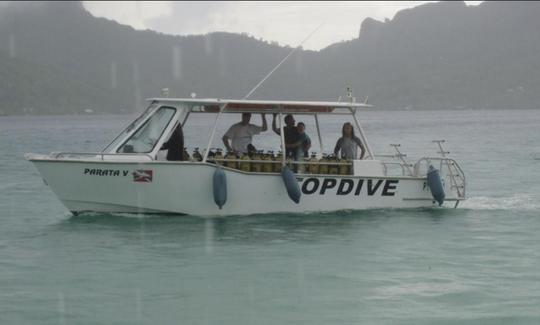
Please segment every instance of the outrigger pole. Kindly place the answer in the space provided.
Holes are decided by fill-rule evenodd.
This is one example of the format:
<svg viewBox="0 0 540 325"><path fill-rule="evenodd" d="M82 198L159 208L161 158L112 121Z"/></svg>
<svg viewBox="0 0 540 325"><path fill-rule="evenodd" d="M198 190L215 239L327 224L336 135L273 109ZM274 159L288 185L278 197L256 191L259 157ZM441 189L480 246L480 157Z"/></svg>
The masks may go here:
<svg viewBox="0 0 540 325"><path fill-rule="evenodd" d="M321 23L318 27L309 34L301 43L284 57L267 75L249 92L245 95L243 99L247 99L273 74L289 57L293 54L312 36L322 27L324 23Z"/></svg>
<svg viewBox="0 0 540 325"><path fill-rule="evenodd" d="M243 97L244 100L249 98L272 74L293 54L308 40L325 24L322 23L316 27L298 46L293 49L260 81ZM285 166L286 156L286 149L284 140L283 123L281 108L280 109L279 116L280 122L281 144L283 148L283 158L282 165Z"/></svg>

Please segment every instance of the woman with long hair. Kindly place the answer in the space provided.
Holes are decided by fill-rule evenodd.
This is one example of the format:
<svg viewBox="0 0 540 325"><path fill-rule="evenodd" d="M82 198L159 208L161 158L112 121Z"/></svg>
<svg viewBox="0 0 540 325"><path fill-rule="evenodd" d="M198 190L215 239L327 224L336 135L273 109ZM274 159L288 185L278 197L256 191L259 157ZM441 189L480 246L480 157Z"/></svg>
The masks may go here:
<svg viewBox="0 0 540 325"><path fill-rule="evenodd" d="M357 159L357 147L359 147L361 151L359 159L363 159L365 152L365 148L359 138L355 136L353 127L351 123L345 122L342 128L342 137L338 139L334 151L335 156L338 157L338 153L341 153L341 158L350 160Z"/></svg>

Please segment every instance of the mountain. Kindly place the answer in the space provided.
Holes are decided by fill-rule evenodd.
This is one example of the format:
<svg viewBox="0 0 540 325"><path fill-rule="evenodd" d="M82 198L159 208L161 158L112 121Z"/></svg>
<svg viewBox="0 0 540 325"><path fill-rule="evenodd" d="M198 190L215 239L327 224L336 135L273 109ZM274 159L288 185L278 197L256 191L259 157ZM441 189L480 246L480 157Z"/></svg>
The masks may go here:
<svg viewBox="0 0 540 325"><path fill-rule="evenodd" d="M393 19L381 22L368 18L362 22L359 37L353 40L334 44L318 52L298 50L252 97L260 99L335 100L351 85L357 98L369 97L371 103L381 108L396 109L403 108L434 109L537 108L540 97L540 58L537 54L540 49L540 2L486 2L473 7L461 2L449 1L422 5L398 12ZM169 87L171 96L182 97L195 93L200 97L242 97L292 49L243 35L227 33L215 33L199 36L173 36L150 31L139 31L106 19L93 17L79 2L13 2L0 7L0 57L0 113L8 114L33 113L78 113L90 108L97 112L128 112L139 110L144 98L158 96L161 88Z"/></svg>
<svg viewBox="0 0 540 325"><path fill-rule="evenodd" d="M319 66L325 66L331 62L341 62L333 65L334 75L346 80L353 80L354 88L366 91L374 101L387 107L450 108L458 107L471 108L535 108L539 107L540 59L536 54L540 48L540 19L540 2L485 2L475 7L468 7L462 2L449 1L428 4L401 11L391 21L384 23L368 20L363 22L359 38L349 42L333 45L320 53L324 60Z"/></svg>

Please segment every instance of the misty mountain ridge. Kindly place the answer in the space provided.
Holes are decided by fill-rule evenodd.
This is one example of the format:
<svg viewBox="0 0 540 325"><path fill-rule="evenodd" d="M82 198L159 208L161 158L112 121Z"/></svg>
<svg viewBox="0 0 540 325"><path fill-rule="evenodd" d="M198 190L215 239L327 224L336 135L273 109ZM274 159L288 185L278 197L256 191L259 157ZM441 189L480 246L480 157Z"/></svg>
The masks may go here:
<svg viewBox="0 0 540 325"><path fill-rule="evenodd" d="M358 38L334 44L319 51L298 50L251 98L255 99L322 100L334 101L343 94L346 86L351 86L357 99L369 97L372 104L381 109L448 109L539 108L540 60L537 54L540 49L540 4L535 2L485 2L477 6L468 6L462 2L440 2L426 4L398 12L393 19L382 22L369 18L362 22ZM147 30L140 31L107 19L94 17L78 2L42 2L38 3L12 3L0 7L0 56L0 114L36 113L75 113L90 109L99 112L131 112L139 110L145 98L158 96L161 88L169 88L171 97L188 97L195 92L198 97L241 98L292 49L245 35L219 32L196 36L173 36Z"/></svg>

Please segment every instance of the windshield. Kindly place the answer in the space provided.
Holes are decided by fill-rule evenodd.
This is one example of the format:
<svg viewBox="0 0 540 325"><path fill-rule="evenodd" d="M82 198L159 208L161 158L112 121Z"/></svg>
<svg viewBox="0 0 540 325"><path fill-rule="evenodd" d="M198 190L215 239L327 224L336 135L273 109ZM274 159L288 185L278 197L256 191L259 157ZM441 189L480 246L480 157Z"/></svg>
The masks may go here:
<svg viewBox="0 0 540 325"><path fill-rule="evenodd" d="M145 109L145 111L141 114L132 122L119 134L117 135L109 145L102 150L102 152L107 152L112 150L117 146L124 140L125 136L141 123L141 121L144 121L147 117L153 110L154 108L158 106L158 104L157 103L153 103Z"/></svg>
<svg viewBox="0 0 540 325"><path fill-rule="evenodd" d="M147 153L151 152L158 141L174 115L177 109L170 107L160 107L129 139L119 148L117 152L122 153Z"/></svg>

